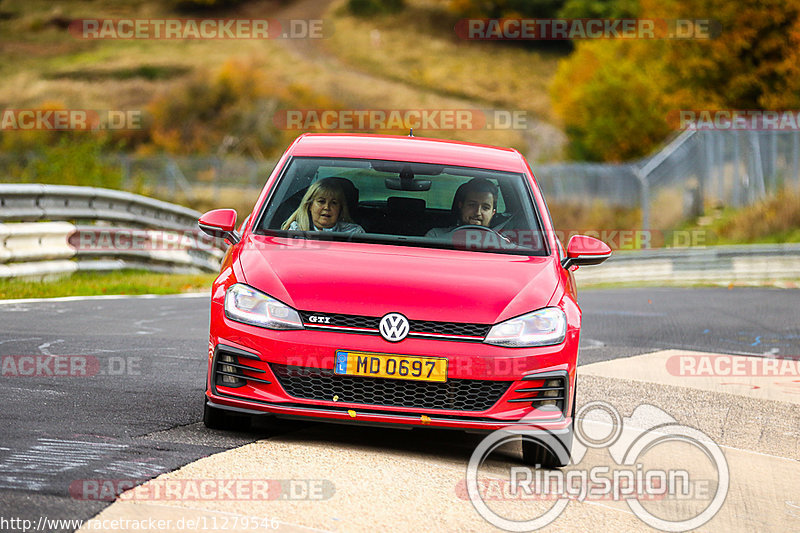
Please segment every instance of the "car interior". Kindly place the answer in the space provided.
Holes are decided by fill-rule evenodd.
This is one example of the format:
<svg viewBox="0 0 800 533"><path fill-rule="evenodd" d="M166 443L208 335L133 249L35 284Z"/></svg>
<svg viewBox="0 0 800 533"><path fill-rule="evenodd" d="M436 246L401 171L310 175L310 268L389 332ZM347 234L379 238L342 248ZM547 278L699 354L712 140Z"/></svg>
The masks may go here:
<svg viewBox="0 0 800 533"><path fill-rule="evenodd" d="M416 174L406 166L400 169L387 166L369 170L335 167L308 166L304 172L297 172L290 178L285 176L284 183L279 187L260 220L256 232L278 230L297 208L309 186L319 179L334 178L343 191L353 221L361 226L367 234L408 237L423 237L432 228L456 227L458 218L458 206L464 195L465 184L474 176L456 176L441 174L441 169L428 165L423 170L432 174ZM531 230L530 218L536 218L531 209L523 210L515 187L503 180L494 180L500 192L497 209L489 228L497 231ZM538 222L534 222L533 227L538 229ZM437 191L431 189L432 182ZM430 199L435 205L428 204ZM368 195L362 189L368 189Z"/></svg>

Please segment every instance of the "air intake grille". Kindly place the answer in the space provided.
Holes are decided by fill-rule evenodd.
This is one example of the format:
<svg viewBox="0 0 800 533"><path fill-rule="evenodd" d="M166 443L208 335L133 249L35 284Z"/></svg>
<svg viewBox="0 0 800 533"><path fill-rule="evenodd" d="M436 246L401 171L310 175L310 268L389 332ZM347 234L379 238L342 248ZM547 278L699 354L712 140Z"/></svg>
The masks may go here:
<svg viewBox="0 0 800 533"><path fill-rule="evenodd" d="M566 373L548 373L544 374L535 374L527 376L523 378L523 385L515 388L514 393L519 396L506 400L511 403L529 403L534 407L541 409L556 409L563 412L565 410L567 402L567 387L568 379Z"/></svg>
<svg viewBox="0 0 800 533"><path fill-rule="evenodd" d="M257 359L256 356L225 346L219 345L214 360L214 382L217 386L221 386L235 388L244 386L248 380L252 383L271 384L271 382L262 378L251 376L252 373L264 375L266 371L244 364L239 360L244 359L246 363L250 359Z"/></svg>
<svg viewBox="0 0 800 533"><path fill-rule="evenodd" d="M333 401L335 396L341 402L381 406L468 411L484 411L492 407L506 391L512 382L508 381L470 380L451 379L445 383L344 376L337 375L331 370L271 364L272 370L281 385L289 395L303 399L327 401Z"/></svg>

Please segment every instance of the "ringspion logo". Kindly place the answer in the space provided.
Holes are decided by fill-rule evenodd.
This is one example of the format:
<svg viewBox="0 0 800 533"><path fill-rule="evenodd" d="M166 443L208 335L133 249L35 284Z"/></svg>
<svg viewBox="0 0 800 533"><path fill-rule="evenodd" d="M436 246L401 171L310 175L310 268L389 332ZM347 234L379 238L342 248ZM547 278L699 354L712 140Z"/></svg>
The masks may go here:
<svg viewBox="0 0 800 533"><path fill-rule="evenodd" d="M571 501L623 501L635 516L651 527L665 531L680 532L699 528L712 519L725 503L730 484L730 473L727 460L721 448L700 430L678 423L676 419L658 407L646 404L638 405L629 418L624 416L608 402L594 401L584 405L575 415L574 443L564 442L558 434L525 422L491 433L477 446L469 461L465 481L456 486L456 495L469 499L480 516L495 527L509 531L530 531L542 528L556 521ZM494 451L506 444L517 443L521 439L525 444L543 448L570 463L564 470L513 466L508 468L507 476L498 478L498 469L493 469L490 477L480 475L480 469ZM490 501L548 502L550 506L525 505L525 514L506 515L507 508L489 506ZM606 450L614 464L598 466L594 460L582 467L582 460L590 450ZM660 453L669 461L653 459Z"/></svg>

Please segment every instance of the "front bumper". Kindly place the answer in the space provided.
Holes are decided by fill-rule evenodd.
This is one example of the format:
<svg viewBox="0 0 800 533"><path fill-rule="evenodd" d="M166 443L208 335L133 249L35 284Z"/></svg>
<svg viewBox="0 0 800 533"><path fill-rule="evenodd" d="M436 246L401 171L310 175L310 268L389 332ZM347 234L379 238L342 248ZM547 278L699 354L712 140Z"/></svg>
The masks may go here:
<svg viewBox="0 0 800 533"><path fill-rule="evenodd" d="M399 343L389 343L380 337L348 333L304 330L274 331L235 322L224 317L221 305L212 305L211 335L209 341L207 400L212 407L252 414L398 427L428 426L476 431L490 431L525 424L549 431L565 430L571 426L578 334L569 335L562 345L535 348L509 349L479 343L424 339L407 339ZM443 384L368 377L337 376L333 372L336 350L350 350L397 355L446 357L448 361L448 381ZM314 386L297 388L297 380L304 381L314 380ZM287 369L300 373L287 379Z"/></svg>

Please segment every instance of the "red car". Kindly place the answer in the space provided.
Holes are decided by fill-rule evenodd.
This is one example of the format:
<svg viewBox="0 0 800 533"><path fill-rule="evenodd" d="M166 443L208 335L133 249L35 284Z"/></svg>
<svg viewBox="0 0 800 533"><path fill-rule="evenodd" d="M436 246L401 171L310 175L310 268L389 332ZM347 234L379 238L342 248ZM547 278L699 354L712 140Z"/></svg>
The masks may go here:
<svg viewBox="0 0 800 533"><path fill-rule="evenodd" d="M237 232L235 211L222 208L202 215L198 224L204 231L231 243L212 291L204 423L210 428L230 428L245 415L275 416L347 423L438 427L487 432L524 422L559 437L569 451L572 439L577 359L581 318L572 271L579 266L602 263L612 252L603 242L584 236L572 237L565 252L555 235L545 201L526 160L516 150L416 137L343 134L305 134L288 148L271 174L253 210ZM523 440L524 462L552 466L565 465L564 455Z"/></svg>

